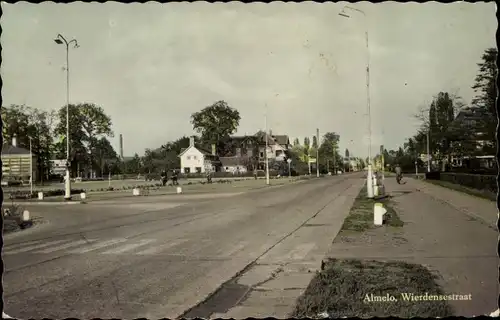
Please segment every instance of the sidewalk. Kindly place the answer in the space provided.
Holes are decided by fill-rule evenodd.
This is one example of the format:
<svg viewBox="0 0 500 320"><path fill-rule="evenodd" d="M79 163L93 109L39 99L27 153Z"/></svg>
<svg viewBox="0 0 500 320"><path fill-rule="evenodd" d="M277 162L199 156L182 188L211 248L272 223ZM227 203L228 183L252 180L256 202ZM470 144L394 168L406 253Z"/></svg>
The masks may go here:
<svg viewBox="0 0 500 320"><path fill-rule="evenodd" d="M497 229L498 211L497 205L495 201L491 201L453 190L426 182L421 180L411 179L402 179L407 183L404 186L415 189L433 198L444 202L458 210L462 211L464 213L480 220L496 230Z"/></svg>
<svg viewBox="0 0 500 320"><path fill-rule="evenodd" d="M449 301L457 316L476 316L488 314L497 309L498 289L498 270L499 260L497 254L498 232L490 226L496 224L496 207L494 203L412 179L405 179L406 184L398 185L394 178L385 179L386 193L391 195L394 208L405 225L399 230L392 230L386 227L372 229L353 237L339 237L348 239L336 239L328 255L333 258L373 259L385 261L392 260L400 260L423 265L438 276L438 282L447 294L471 294L472 301Z"/></svg>

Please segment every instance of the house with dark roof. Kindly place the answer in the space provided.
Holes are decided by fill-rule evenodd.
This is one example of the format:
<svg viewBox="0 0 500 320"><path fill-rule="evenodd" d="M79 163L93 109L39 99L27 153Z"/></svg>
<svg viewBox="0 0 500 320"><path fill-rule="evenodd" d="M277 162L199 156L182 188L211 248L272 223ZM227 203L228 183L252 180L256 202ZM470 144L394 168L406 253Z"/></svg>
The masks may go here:
<svg viewBox="0 0 500 320"><path fill-rule="evenodd" d="M2 162L2 177L3 181L16 180L29 180L30 176L37 177L37 160L36 156L31 154L29 150L18 146L17 142L17 138L14 134L11 144L6 143L2 147L2 152L1 156ZM33 172L30 175L30 167L32 167Z"/></svg>
<svg viewBox="0 0 500 320"><path fill-rule="evenodd" d="M248 163L250 159L255 159L258 164L256 169L264 169L266 156L265 157L266 145L266 137L265 133L259 132L251 136L235 136L231 137L233 149L228 156L235 157L244 157L244 159L239 162ZM273 135L271 130L267 136L268 156L269 160L278 161L278 162L286 160L286 152L291 149L291 144L287 135Z"/></svg>
<svg viewBox="0 0 500 320"><path fill-rule="evenodd" d="M210 146L211 150L209 151L207 147L202 145L196 145L194 137L190 137L190 144L188 148L182 149L179 155L181 166L181 173L185 174L194 173L203 173L211 171L215 171L218 164L218 158L216 154L215 144Z"/></svg>

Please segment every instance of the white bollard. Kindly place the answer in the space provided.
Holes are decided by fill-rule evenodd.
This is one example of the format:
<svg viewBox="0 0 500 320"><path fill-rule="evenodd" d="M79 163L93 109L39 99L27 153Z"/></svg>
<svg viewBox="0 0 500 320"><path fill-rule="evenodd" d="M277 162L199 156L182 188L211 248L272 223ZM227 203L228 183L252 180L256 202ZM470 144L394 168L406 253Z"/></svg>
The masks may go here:
<svg viewBox="0 0 500 320"><path fill-rule="evenodd" d="M384 208L382 203L375 203L374 206L374 225L379 226L381 226L383 223L383 215L388 211Z"/></svg>
<svg viewBox="0 0 500 320"><path fill-rule="evenodd" d="M86 193L84 192L83 191L80 195L81 200L85 200L86 198Z"/></svg>
<svg viewBox="0 0 500 320"><path fill-rule="evenodd" d="M43 192L38 192L38 200L43 200L44 199L44 195Z"/></svg>
<svg viewBox="0 0 500 320"><path fill-rule="evenodd" d="M182 192L182 188L181 187L177 187L177 194L181 194Z"/></svg>
<svg viewBox="0 0 500 320"><path fill-rule="evenodd" d="M379 196L379 186L375 184L373 186L374 196L377 197Z"/></svg>
<svg viewBox="0 0 500 320"><path fill-rule="evenodd" d="M22 219L23 222L30 221L30 214L28 210L24 210L23 212Z"/></svg>
<svg viewBox="0 0 500 320"><path fill-rule="evenodd" d="M133 191L133 195L135 196L139 196L140 194L140 189L138 188L134 188Z"/></svg>

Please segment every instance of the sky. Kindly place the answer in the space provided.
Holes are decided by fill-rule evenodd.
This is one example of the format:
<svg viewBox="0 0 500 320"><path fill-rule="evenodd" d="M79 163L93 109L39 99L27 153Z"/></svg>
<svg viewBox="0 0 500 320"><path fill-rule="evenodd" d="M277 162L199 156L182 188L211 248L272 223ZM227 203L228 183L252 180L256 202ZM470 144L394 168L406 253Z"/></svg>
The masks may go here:
<svg viewBox="0 0 500 320"><path fill-rule="evenodd" d="M272 133L289 135L291 139L315 136L317 127L321 133L334 132L339 133L341 150L349 148L351 155L366 157L368 153L370 122L372 154L376 154L381 143L388 149L398 147L417 130L418 124L412 115L423 105L427 105L439 91L459 94L467 105L475 94L471 88L484 49L496 46L495 37L497 26L495 2L442 4L433 2L423 4L387 2L375 4L367 2L349 3L240 3L236 2L211 4L205 2L160 4L155 2L123 4L117 2L56 4L52 2L7 4L2 2L2 63L1 68L3 105L24 104L45 110L57 109L66 104L65 48L52 41L60 33L67 39L78 39L79 49L70 49L70 103L90 102L102 106L113 122L114 138L110 139L118 152L119 134L123 135L125 156L144 153L145 148L156 148L169 141L195 133L190 122L190 115L221 99L240 112L241 119L237 135L252 134L267 126ZM370 118L367 107L366 67L368 59L370 67ZM364 12L345 9L350 18L338 15L346 5ZM365 42L365 31L368 31L368 51Z"/></svg>

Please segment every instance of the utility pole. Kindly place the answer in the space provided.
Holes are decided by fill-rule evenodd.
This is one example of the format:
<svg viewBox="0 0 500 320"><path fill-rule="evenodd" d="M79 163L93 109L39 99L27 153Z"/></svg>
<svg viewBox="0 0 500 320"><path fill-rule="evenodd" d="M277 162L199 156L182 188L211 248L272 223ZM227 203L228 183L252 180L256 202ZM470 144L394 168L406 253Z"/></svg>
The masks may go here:
<svg viewBox="0 0 500 320"><path fill-rule="evenodd" d="M317 139L316 162L316 172L318 179L319 177L319 143L319 129L318 127L316 133Z"/></svg>
<svg viewBox="0 0 500 320"><path fill-rule="evenodd" d="M32 139L33 138L29 137L29 141L30 155L30 193L32 196L33 192L33 162L32 145Z"/></svg>
<svg viewBox="0 0 500 320"><path fill-rule="evenodd" d="M265 161L266 179L266 185L270 185L269 168L268 149L268 137L267 118L267 102L266 104L265 125Z"/></svg>
<svg viewBox="0 0 500 320"><path fill-rule="evenodd" d="M427 131L427 172L430 172L431 168L430 163L431 165L430 152L430 125L429 128Z"/></svg>

